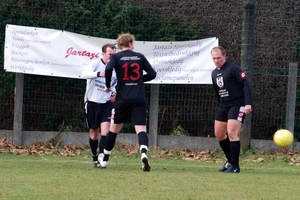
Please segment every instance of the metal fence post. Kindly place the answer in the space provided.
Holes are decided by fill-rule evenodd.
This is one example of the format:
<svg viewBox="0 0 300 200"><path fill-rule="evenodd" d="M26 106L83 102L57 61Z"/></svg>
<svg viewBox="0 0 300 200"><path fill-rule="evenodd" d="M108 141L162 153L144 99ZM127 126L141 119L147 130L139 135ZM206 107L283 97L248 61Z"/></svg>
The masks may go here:
<svg viewBox="0 0 300 200"><path fill-rule="evenodd" d="M152 84L151 87L150 107L149 120L149 146L157 147L157 141L158 137L157 133L158 127L158 114L159 96L159 84Z"/></svg>
<svg viewBox="0 0 300 200"><path fill-rule="evenodd" d="M252 86L252 80L253 62L253 58L254 34L255 36L254 31L255 9L255 0L243 0L243 8L244 6L243 15L242 37L241 54L241 66L244 71L247 71L247 76ZM243 149L247 149L250 147L251 141L251 121L252 115L251 113L247 115L246 115L244 123L242 127L240 137L241 141L241 145Z"/></svg>
<svg viewBox="0 0 300 200"><path fill-rule="evenodd" d="M22 118L23 114L23 98L24 78L24 74L18 73L16 73L15 80L15 84L14 109L14 115L13 132L12 141L14 145L22 145L23 143L22 131L23 126L23 122Z"/></svg>
<svg viewBox="0 0 300 200"><path fill-rule="evenodd" d="M296 100L297 82L297 73L298 63L290 63L289 66L288 84L287 89L287 98L286 113L285 128L293 133L294 133L294 126L295 116ZM292 144L291 148L293 149L293 145Z"/></svg>

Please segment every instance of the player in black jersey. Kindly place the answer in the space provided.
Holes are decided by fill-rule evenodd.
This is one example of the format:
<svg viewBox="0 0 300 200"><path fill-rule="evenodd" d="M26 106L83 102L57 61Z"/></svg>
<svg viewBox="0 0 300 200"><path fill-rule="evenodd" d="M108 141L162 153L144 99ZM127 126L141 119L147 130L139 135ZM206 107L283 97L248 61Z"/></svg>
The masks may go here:
<svg viewBox="0 0 300 200"><path fill-rule="evenodd" d="M240 172L239 160L240 150L240 143L239 134L245 115L251 112L252 108L252 91L250 83L246 75L239 66L226 60L226 50L220 46L216 46L211 51L211 55L216 68L212 72L211 76L213 84L213 87L216 93L218 101L218 107L214 123L215 135L228 161L218 170L221 172L236 173Z"/></svg>
<svg viewBox="0 0 300 200"><path fill-rule="evenodd" d="M106 167L108 163L108 160L115 143L117 135L121 130L124 122L130 120L133 125L138 136L138 141L140 149L142 165L143 171L150 171L151 167L147 156L148 146L148 138L146 130L147 104L145 94L144 82L151 81L156 77L156 73L144 55L133 51L134 47L134 36L128 33L118 35L117 44L121 51L112 55L109 62L106 67L105 73L106 83L106 91L109 92L112 72L114 68L117 76L116 97L114 108L114 113L112 113L112 118L110 130L107 135L104 147L104 158L100 163L101 167ZM142 74L145 70L146 74Z"/></svg>

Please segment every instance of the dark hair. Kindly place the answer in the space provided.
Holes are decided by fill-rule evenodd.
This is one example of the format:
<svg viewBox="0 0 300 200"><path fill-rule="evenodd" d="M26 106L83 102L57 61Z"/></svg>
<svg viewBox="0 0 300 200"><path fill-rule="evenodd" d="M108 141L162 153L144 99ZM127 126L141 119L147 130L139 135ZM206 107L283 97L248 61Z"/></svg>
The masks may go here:
<svg viewBox="0 0 300 200"><path fill-rule="evenodd" d="M104 54L107 50L107 48L116 49L115 45L113 44L108 43L108 44L103 45L102 47L102 51Z"/></svg>

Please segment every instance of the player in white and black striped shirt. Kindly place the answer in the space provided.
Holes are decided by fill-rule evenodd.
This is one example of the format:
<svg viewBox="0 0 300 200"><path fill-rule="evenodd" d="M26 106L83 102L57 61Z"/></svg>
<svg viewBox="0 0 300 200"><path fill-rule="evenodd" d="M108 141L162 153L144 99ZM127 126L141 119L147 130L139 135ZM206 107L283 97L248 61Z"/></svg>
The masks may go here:
<svg viewBox="0 0 300 200"><path fill-rule="evenodd" d="M109 130L110 124L111 113L115 99L115 89L117 82L116 75L113 71L111 86L111 92L107 93L105 90L106 83L104 75L105 75L105 69L106 65L110 58L110 56L116 52L116 47L112 44L105 44L102 48L102 58L91 61L86 67L82 73L82 78L88 79L87 80L86 90L84 98L86 118L87 127L88 127L90 135L89 143L92 153L94 167L100 168L100 164L98 160L98 154L97 149L99 145L99 157L104 157L103 150L106 137ZM101 137L99 143L99 130L101 133Z"/></svg>

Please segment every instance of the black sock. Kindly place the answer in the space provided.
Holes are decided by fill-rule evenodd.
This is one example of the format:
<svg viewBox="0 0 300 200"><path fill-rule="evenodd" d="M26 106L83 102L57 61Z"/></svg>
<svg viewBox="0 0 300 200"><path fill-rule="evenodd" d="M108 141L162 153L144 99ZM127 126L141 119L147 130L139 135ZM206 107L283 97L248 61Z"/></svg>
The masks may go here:
<svg viewBox="0 0 300 200"><path fill-rule="evenodd" d="M99 144L99 153L103 153L105 143L106 137L107 136L101 136Z"/></svg>
<svg viewBox="0 0 300 200"><path fill-rule="evenodd" d="M240 141L232 141L234 142L230 142L231 154L231 163L236 166L239 166L239 162L240 150Z"/></svg>
<svg viewBox="0 0 300 200"><path fill-rule="evenodd" d="M227 137L225 140L221 141L219 141L219 143L226 157L228 162L231 163L231 154L232 156L231 151L231 147L230 142L228 136Z"/></svg>
<svg viewBox="0 0 300 200"><path fill-rule="evenodd" d="M109 131L107 135L105 140L104 151L104 156L103 161L108 161L109 157L109 155L110 155L113 148L114 147L117 135L117 134L110 131Z"/></svg>
<svg viewBox="0 0 300 200"><path fill-rule="evenodd" d="M89 144L92 152L93 160L96 161L97 159L97 152L98 144L98 140L92 140L90 137L89 142Z"/></svg>
<svg viewBox="0 0 300 200"><path fill-rule="evenodd" d="M147 153L148 147L148 136L146 132L139 132L138 135L138 140L140 148L141 153Z"/></svg>

